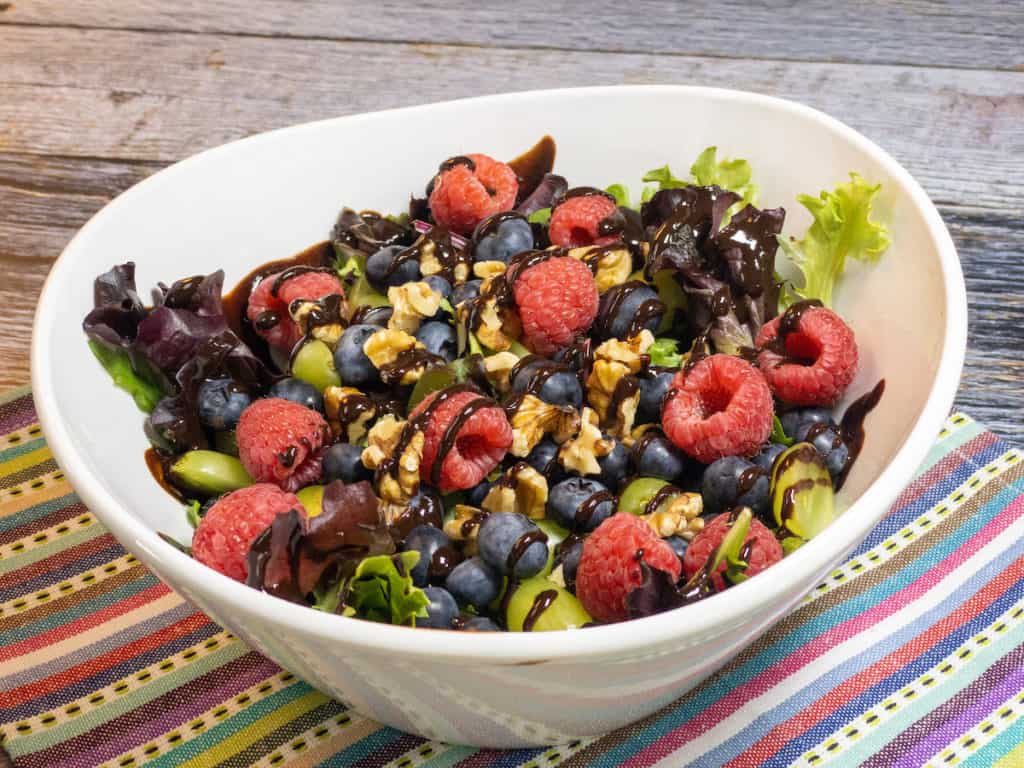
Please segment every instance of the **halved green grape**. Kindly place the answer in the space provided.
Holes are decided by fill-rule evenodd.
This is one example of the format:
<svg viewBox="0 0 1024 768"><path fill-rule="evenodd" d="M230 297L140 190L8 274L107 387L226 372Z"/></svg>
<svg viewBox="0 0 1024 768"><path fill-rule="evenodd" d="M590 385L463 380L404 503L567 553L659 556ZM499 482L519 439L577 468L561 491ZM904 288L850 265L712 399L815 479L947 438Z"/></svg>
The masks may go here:
<svg viewBox="0 0 1024 768"><path fill-rule="evenodd" d="M506 617L508 630L513 631L550 631L579 628L593 621L578 599L568 591L545 578L535 576L521 582L509 600Z"/></svg>
<svg viewBox="0 0 1024 768"><path fill-rule="evenodd" d="M428 368L416 383L410 395L408 406L410 410L416 407L427 395L456 383L458 379L455 370L447 365Z"/></svg>
<svg viewBox="0 0 1024 768"><path fill-rule="evenodd" d="M254 481L239 460L226 454L208 450L193 450L182 455L172 463L169 469L169 476L176 485L198 493L210 496L217 495L251 485Z"/></svg>
<svg viewBox="0 0 1024 768"><path fill-rule="evenodd" d="M312 339L305 342L299 349L293 359L291 369L292 376L310 384L321 392L329 386L340 386L342 381L335 367L332 349L324 342L317 339Z"/></svg>
<svg viewBox="0 0 1024 768"><path fill-rule="evenodd" d="M239 454L236 434L234 430L220 431L214 433L214 446L217 451L237 458Z"/></svg>
<svg viewBox="0 0 1024 768"><path fill-rule="evenodd" d="M548 560L544 568L539 575L547 577L553 571L555 549L569 534L569 530L550 520L546 518L534 521L537 525L547 536L548 554Z"/></svg>
<svg viewBox="0 0 1024 768"><path fill-rule="evenodd" d="M518 341L512 340L508 350L520 358L525 357L531 354L525 346Z"/></svg>
<svg viewBox="0 0 1024 768"><path fill-rule="evenodd" d="M670 485L666 480L650 477L639 477L629 482L620 494L617 510L619 512L628 512L635 515L642 515L646 513L646 507L664 487ZM666 501L672 497L666 496Z"/></svg>
<svg viewBox="0 0 1024 768"><path fill-rule="evenodd" d="M806 541L821 532L834 518L834 493L831 479L825 464L812 444L804 442L790 447L776 458L771 472L771 493L773 514L776 524Z"/></svg>
<svg viewBox="0 0 1024 768"><path fill-rule="evenodd" d="M370 284L364 274L360 275L352 286L348 293L347 299L350 306L362 306L366 305L375 307L382 306L389 306L390 303L386 297L375 290Z"/></svg>
<svg viewBox="0 0 1024 768"><path fill-rule="evenodd" d="M314 517L322 513L322 503L324 492L324 485L312 485L301 489L296 492L296 496L302 504L306 512L308 517Z"/></svg>

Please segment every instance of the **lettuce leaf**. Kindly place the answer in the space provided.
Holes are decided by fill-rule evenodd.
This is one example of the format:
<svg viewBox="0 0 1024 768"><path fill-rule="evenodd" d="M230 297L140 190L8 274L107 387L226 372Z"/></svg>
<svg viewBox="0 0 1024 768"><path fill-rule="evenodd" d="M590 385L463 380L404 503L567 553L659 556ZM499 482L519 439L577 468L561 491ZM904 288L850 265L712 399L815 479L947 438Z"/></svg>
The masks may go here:
<svg viewBox="0 0 1024 768"><path fill-rule="evenodd" d="M688 186L691 182L675 177L672 173L668 164L659 168L653 169L644 174L642 181L646 183L650 182L658 184L658 189L661 190Z"/></svg>
<svg viewBox="0 0 1024 768"><path fill-rule="evenodd" d="M537 210L528 215L527 219L529 223L546 225L549 221L551 216L551 207L546 207Z"/></svg>
<svg viewBox="0 0 1024 768"><path fill-rule="evenodd" d="M773 422L772 431L769 438L771 442L778 443L788 447L796 443L794 439L786 435L781 420L777 415L773 415Z"/></svg>
<svg viewBox="0 0 1024 768"><path fill-rule="evenodd" d="M608 186L604 191L608 193L615 199L616 205L620 206L631 207L631 200L628 189L625 185L619 184L615 184Z"/></svg>
<svg viewBox="0 0 1024 768"><path fill-rule="evenodd" d="M786 297L789 304L798 299L820 299L825 306L831 306L835 284L843 274L847 257L869 263L875 263L889 246L890 240L886 227L871 220L872 204L881 184L869 185L859 174L851 173L849 183L840 184L831 192L823 191L816 197L801 194L797 199L815 219L801 240L778 238L781 248L803 275L804 283L801 287L793 286L791 295Z"/></svg>
<svg viewBox="0 0 1024 768"><path fill-rule="evenodd" d="M736 193L742 197L728 214L731 214L747 205L756 205L758 187L752 183L752 171L748 161L741 159L730 159L716 160L717 147L709 146L701 153L691 167L690 172L695 184L699 186L718 186Z"/></svg>
<svg viewBox="0 0 1024 768"><path fill-rule="evenodd" d="M650 356L650 361L651 365L671 368L678 368L682 363L682 355L678 353L677 342L675 339L667 338L657 338L646 353Z"/></svg>
<svg viewBox="0 0 1024 768"><path fill-rule="evenodd" d="M107 346L95 340L89 340L88 345L97 359L110 376L114 384L132 395L138 408L147 413L151 413L164 394L160 385L145 379L133 369L128 352L122 349Z"/></svg>
<svg viewBox="0 0 1024 768"><path fill-rule="evenodd" d="M410 575L420 556L417 551L407 551L391 555L379 555L365 558L359 563L350 582L345 600L345 613L376 622L414 626L416 617L426 617L429 600L422 589L415 586Z"/></svg>

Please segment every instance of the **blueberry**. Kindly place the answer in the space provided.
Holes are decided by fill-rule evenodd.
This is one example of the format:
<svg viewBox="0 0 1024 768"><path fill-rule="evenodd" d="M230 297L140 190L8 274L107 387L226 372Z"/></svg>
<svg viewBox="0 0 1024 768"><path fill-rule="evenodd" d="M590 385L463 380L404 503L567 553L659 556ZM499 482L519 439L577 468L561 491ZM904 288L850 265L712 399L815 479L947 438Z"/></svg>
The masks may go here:
<svg viewBox="0 0 1024 768"><path fill-rule="evenodd" d="M561 560L563 579L566 585L567 589L574 592L576 576L580 558L583 550L583 541L577 541L565 552L561 556Z"/></svg>
<svg viewBox="0 0 1024 768"><path fill-rule="evenodd" d="M398 286L408 282L420 280L421 275L418 260L412 258L400 261L389 274L390 269L396 256L405 249L402 245L391 245L383 248L368 257L366 261L366 277L373 286L384 293L388 287Z"/></svg>
<svg viewBox="0 0 1024 768"><path fill-rule="evenodd" d="M849 450L843 440L840 432L835 424L814 423L804 422L797 431L794 437L799 441L806 441L812 444L824 461L830 475L834 478L838 476L845 467L849 459Z"/></svg>
<svg viewBox="0 0 1024 768"><path fill-rule="evenodd" d="M542 401L555 405L569 405L578 409L583 403L583 391L578 377L565 366L542 359L537 359L528 362L517 370L511 384L513 392L523 393L534 383L535 393Z"/></svg>
<svg viewBox="0 0 1024 768"><path fill-rule="evenodd" d="M470 605L479 610L484 608L496 599L501 591L503 580L501 575L479 557L473 557L458 564L449 574L445 582L445 587L460 603Z"/></svg>
<svg viewBox="0 0 1024 768"><path fill-rule="evenodd" d="M615 511L616 499L603 484L594 479L579 477L571 477L551 487L546 506L546 512L548 517L563 526L574 530L591 531Z"/></svg>
<svg viewBox="0 0 1024 768"><path fill-rule="evenodd" d="M402 547L404 551L417 551L420 555L420 559L410 573L414 584L421 587L428 583L428 571L436 552L443 547L451 547L451 542L447 535L439 529L429 525L418 525L406 536Z"/></svg>
<svg viewBox="0 0 1024 768"><path fill-rule="evenodd" d="M448 298L452 292L452 286L449 281L440 275L434 274L423 278L423 282L426 282L432 290L440 294L444 298Z"/></svg>
<svg viewBox="0 0 1024 768"><path fill-rule="evenodd" d="M528 464L547 478L549 486L558 482L565 477L566 473L558 458L559 446L549 437L544 437L530 452L525 459Z"/></svg>
<svg viewBox="0 0 1024 768"><path fill-rule="evenodd" d="M499 261L507 263L510 257L533 248L534 242L532 228L525 218L516 217L502 219L494 232L474 241L473 250L473 261Z"/></svg>
<svg viewBox="0 0 1024 768"><path fill-rule="evenodd" d="M786 450L786 446L781 444L773 443L768 443L750 460L755 464L763 469L766 473L770 473L775 460L780 454Z"/></svg>
<svg viewBox="0 0 1024 768"><path fill-rule="evenodd" d="M299 379L290 377L281 380L272 385L268 392L268 396L274 398L280 398L291 401L313 410L323 412L324 404L321 392L313 385Z"/></svg>
<svg viewBox="0 0 1024 768"><path fill-rule="evenodd" d="M817 407L790 410L780 415L780 419L784 432L788 437L796 439L801 427L817 423L828 424L833 423L831 412L825 408Z"/></svg>
<svg viewBox="0 0 1024 768"><path fill-rule="evenodd" d="M322 474L323 482L327 483L336 480L341 480L346 483L352 483L372 479L373 473L362 464L362 447L349 443L335 443L326 452L322 461Z"/></svg>
<svg viewBox="0 0 1024 768"><path fill-rule="evenodd" d="M630 457L629 452L622 443L616 440L610 453L597 459L601 472L596 478L602 483L611 489L616 490L623 484L629 473L629 465Z"/></svg>
<svg viewBox="0 0 1024 768"><path fill-rule="evenodd" d="M521 514L509 512L497 512L489 515L480 526L477 539L480 556L490 565L505 575L509 575L511 558L515 577L524 578L538 574L547 565L548 551L546 539L534 523ZM533 538L532 543L527 537ZM518 560L514 557L518 553Z"/></svg>
<svg viewBox="0 0 1024 768"><path fill-rule="evenodd" d="M640 399L635 420L636 424L653 423L660 423L662 402L677 371L671 370L649 373L639 378L640 394Z"/></svg>
<svg viewBox="0 0 1024 768"><path fill-rule="evenodd" d="M705 513L721 512L740 505L749 507L757 514L763 515L768 512L769 502L769 479L766 473L755 464L741 457L735 456L727 456L712 463L705 470L701 487Z"/></svg>
<svg viewBox="0 0 1024 768"><path fill-rule="evenodd" d="M363 346L369 337L380 330L379 326L364 324L357 324L349 327L345 330L334 352L334 358L335 366L345 385L352 386L357 388L375 384L379 382L379 373L363 350Z"/></svg>
<svg viewBox="0 0 1024 768"><path fill-rule="evenodd" d="M640 476L661 478L669 482L680 484L684 483L687 475L688 463L685 455L678 449L663 435L656 433L649 436L645 433L644 437L639 440L634 452L635 472Z"/></svg>
<svg viewBox="0 0 1024 768"><path fill-rule="evenodd" d="M486 631L488 632L501 631L501 628L492 620L484 616L473 616L465 619L461 626L462 631Z"/></svg>
<svg viewBox="0 0 1024 768"><path fill-rule="evenodd" d="M448 362L453 361L457 355L457 341L456 332L453 326L446 322L432 320L422 324L416 334L416 339L422 343L428 352L438 355Z"/></svg>
<svg viewBox="0 0 1024 768"><path fill-rule="evenodd" d="M389 321L393 313L393 307L389 306L383 306L379 307L374 307L366 309L359 321L363 324L382 327L387 327Z"/></svg>
<svg viewBox="0 0 1024 768"><path fill-rule="evenodd" d="M469 489L465 492L466 496L466 503L470 506L477 508L481 507L484 500L493 485L491 481L485 479L475 486Z"/></svg>
<svg viewBox="0 0 1024 768"><path fill-rule="evenodd" d="M673 550L680 559L682 559L687 549L689 542L685 539L679 536L672 536L665 539L664 540Z"/></svg>
<svg viewBox="0 0 1024 768"><path fill-rule="evenodd" d="M450 297L450 302L453 307L467 300L475 298L479 295L481 286L483 281L479 279L473 279L454 287Z"/></svg>
<svg viewBox="0 0 1024 768"><path fill-rule="evenodd" d="M601 323L607 330L606 337L625 339L629 334L631 325L645 303L652 300L659 302L657 311L644 311L645 320L641 327L655 333L664 312L664 305L660 300L656 291L639 281L631 281L611 288L602 295L597 316L602 319L609 311L612 315Z"/></svg>
<svg viewBox="0 0 1024 768"><path fill-rule="evenodd" d="M428 586L423 590L429 601L427 608L427 618L416 618L416 627L439 629L452 629L453 621L459 613L459 607L454 597L445 588L434 586Z"/></svg>
<svg viewBox="0 0 1024 768"><path fill-rule="evenodd" d="M233 429L237 424L242 412L251 402L251 396L228 378L221 378L202 381L198 391L198 415L201 422L206 426L216 430Z"/></svg>

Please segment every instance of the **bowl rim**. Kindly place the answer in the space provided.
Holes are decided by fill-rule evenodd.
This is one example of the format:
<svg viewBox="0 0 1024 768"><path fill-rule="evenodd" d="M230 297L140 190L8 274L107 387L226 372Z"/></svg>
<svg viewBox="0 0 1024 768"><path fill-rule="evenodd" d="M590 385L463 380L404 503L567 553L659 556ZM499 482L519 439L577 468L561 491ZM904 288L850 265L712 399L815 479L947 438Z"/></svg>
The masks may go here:
<svg viewBox="0 0 1024 768"><path fill-rule="evenodd" d="M264 132L208 149L162 169L112 200L91 218L65 247L44 282L35 315L31 351L31 380L37 413L52 452L77 494L127 549L186 590L203 597L219 612L236 612L268 626L283 625L323 641L340 642L364 651L463 661L476 660L507 664L643 654L677 637L718 635L797 590L803 594L814 585L800 586L807 574L824 571L837 552L846 551L849 541L861 542L923 462L952 406L965 357L967 336L967 305L965 285L956 249L937 209L917 181L893 157L857 131L821 111L790 100L740 90L684 85L619 85L525 91L481 96L318 120ZM96 222L113 215L123 201L213 155L231 151L235 144L271 141L280 133L296 133L328 125L428 112L438 106L469 103L513 103L564 96L612 98L625 93L696 96L725 101L737 101L794 114L834 133L873 158L896 180L896 184L922 215L939 255L946 302L944 340L935 379L919 417L891 462L856 501L821 534L774 566L772 579L752 579L730 588L728 601L718 597L649 617L577 631L537 633L472 633L443 630L430 632L326 614L261 593L203 566L161 539L155 530L141 527L85 467L84 460L64 425L52 383L55 371L47 342L59 317L59 302L71 261Z"/></svg>

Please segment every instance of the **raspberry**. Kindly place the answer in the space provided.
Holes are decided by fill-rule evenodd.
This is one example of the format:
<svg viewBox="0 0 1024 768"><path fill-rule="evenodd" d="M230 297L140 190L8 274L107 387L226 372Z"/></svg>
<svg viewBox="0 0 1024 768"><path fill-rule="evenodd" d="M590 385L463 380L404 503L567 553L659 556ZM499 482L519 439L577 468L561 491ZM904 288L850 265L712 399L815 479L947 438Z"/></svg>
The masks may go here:
<svg viewBox="0 0 1024 768"><path fill-rule="evenodd" d="M728 514L720 514L714 518L701 532L697 534L687 548L683 558L683 568L687 579L692 578L706 563L724 539L731 525ZM745 574L748 578L754 576L783 558L781 545L772 532L761 522L755 518L751 522L750 529L744 541L744 547L750 545ZM723 575L727 565L724 561L710 577L717 592L727 588Z"/></svg>
<svg viewBox="0 0 1024 768"><path fill-rule="evenodd" d="M443 392L445 399L432 410L424 428L424 449L421 464L421 480L436 486L443 492L466 489L478 485L503 459L512 441L512 430L503 409L474 391L443 391L429 395L413 410L411 417L419 416ZM478 410L474 410L460 425L450 449L441 459L442 463L438 472L434 473L434 466L447 430L466 409L467 405L482 399L486 401Z"/></svg>
<svg viewBox="0 0 1024 768"><path fill-rule="evenodd" d="M514 275L513 290L524 332L523 343L534 353L548 355L572 342L575 337L589 328L597 314L599 303L598 289L592 273L583 261L567 256L549 258Z"/></svg>
<svg viewBox="0 0 1024 768"><path fill-rule="evenodd" d="M577 247L595 244L601 245L616 240L615 236L598 237L598 224L616 210L615 202L602 195L587 195L589 196L570 197L556 207L551 215L548 232L551 243L561 247Z"/></svg>
<svg viewBox="0 0 1024 768"><path fill-rule="evenodd" d="M208 566L236 580L245 580L247 575L246 557L252 541L273 522L276 515L294 509L304 518L306 513L298 498L294 494L283 491L273 484L263 483L243 488L227 494L216 501L199 523L193 536L192 545L193 557Z"/></svg>
<svg viewBox="0 0 1024 768"><path fill-rule="evenodd" d="M291 277L282 282L275 296L272 292L273 287L281 272L266 275L256 284L249 298L246 314L258 334L272 346L289 352L302 337L302 332L288 314L288 305L296 299L319 299L332 294L344 295L343 289L336 275L325 272L302 272ZM273 313L277 318L277 322L269 327L261 327L262 323L256 321L262 314L264 322L269 316L263 313Z"/></svg>
<svg viewBox="0 0 1024 768"><path fill-rule="evenodd" d="M813 307L804 311L799 319L795 330L784 337L786 356L764 346L777 337L782 317L778 317L763 326L757 337L758 363L773 393L782 401L799 406L832 406L839 399L856 374L858 363L858 350L852 329L833 311L822 307Z"/></svg>
<svg viewBox="0 0 1024 768"><path fill-rule="evenodd" d="M740 358L722 354L716 354L699 361L688 372L682 371L676 375L663 401L662 420L665 433L676 446L697 460L709 464L720 458L733 455L754 456L772 431L773 402L770 390L760 371Z"/></svg>
<svg viewBox="0 0 1024 768"><path fill-rule="evenodd" d="M462 235L470 235L481 220L493 214L510 209L514 206L518 190L518 179L511 167L486 155L480 154L469 154L468 158L473 161L475 169L461 163L439 173L429 199L431 212L436 222Z"/></svg>
<svg viewBox="0 0 1024 768"><path fill-rule="evenodd" d="M613 515L600 524L585 541L576 574L576 594L590 615L601 622L615 622L628 618L626 599L630 593L642 583L641 559L650 568L661 570L669 574L674 582L680 578L681 563L669 544L662 540L646 522L631 513L622 512Z"/></svg>
<svg viewBox="0 0 1024 768"><path fill-rule="evenodd" d="M240 460L256 482L271 482L288 491L294 491L317 480L320 475L322 455L321 448L330 429L320 413L288 400L277 398L263 398L255 401L243 411L236 429Z"/></svg>

